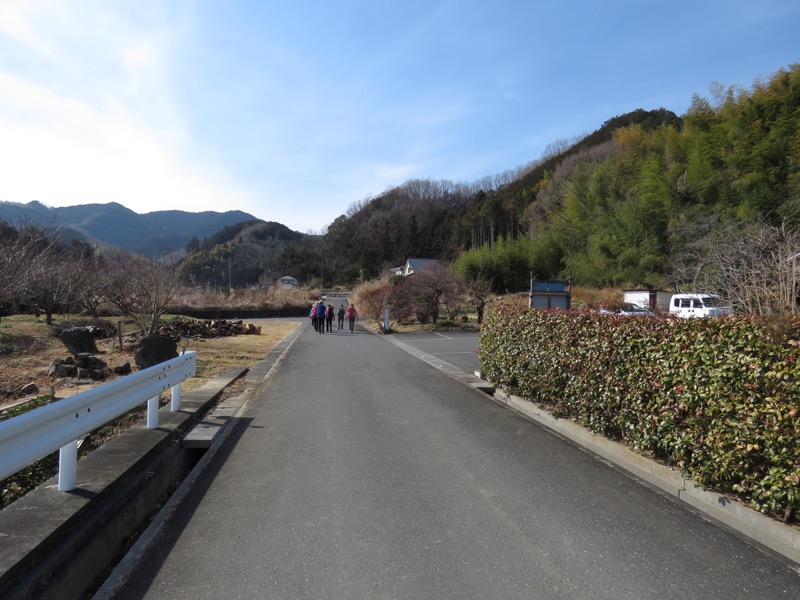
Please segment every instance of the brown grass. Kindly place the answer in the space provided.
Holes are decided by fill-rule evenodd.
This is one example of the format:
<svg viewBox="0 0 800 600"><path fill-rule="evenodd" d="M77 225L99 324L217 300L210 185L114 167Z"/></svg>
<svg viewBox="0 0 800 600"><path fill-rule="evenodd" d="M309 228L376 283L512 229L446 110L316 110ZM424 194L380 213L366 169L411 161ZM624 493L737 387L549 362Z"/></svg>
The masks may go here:
<svg viewBox="0 0 800 600"><path fill-rule="evenodd" d="M20 315L3 318L0 324L0 347L7 348L12 346L16 349L10 354L0 354L0 409L48 392L52 386L56 398L64 398L99 385L104 382L76 382L70 379L53 378L45 374L52 360L67 357L69 353L61 342L56 338L52 329L41 320L31 316ZM202 384L203 380L210 378L233 366L250 366L266 355L297 324L289 321L264 319L249 321L261 327L261 335L234 336L191 341L188 350L197 351L197 376L186 381L182 386L187 391ZM134 366L133 351L125 346L120 351L114 339L97 340L97 346L100 351L99 357L112 368L127 362ZM39 394L20 395L18 389L31 382L39 388ZM123 325L123 332L133 330L135 326L129 323Z"/></svg>
<svg viewBox="0 0 800 600"><path fill-rule="evenodd" d="M320 291L316 289L299 288L295 289L288 289L276 287L267 290L257 289L234 289L229 292L225 291L200 289L187 289L181 290L175 299L173 305L189 308L202 309L214 307L257 309L268 307L275 309L282 309L299 306L306 307L319 298Z"/></svg>
<svg viewBox="0 0 800 600"><path fill-rule="evenodd" d="M572 308L577 309L596 308L600 306L610 306L622 303L624 295L622 290L618 288L606 288L598 289L580 288L572 287Z"/></svg>
<svg viewBox="0 0 800 600"><path fill-rule="evenodd" d="M246 335L218 338L192 340L187 350L197 351L197 376L183 383L182 387L188 390L201 384L205 380L223 372L230 367L239 366L251 366L266 355L270 351L289 333L299 324L295 322L265 319L248 320L248 322L262 327L261 335Z"/></svg>
<svg viewBox="0 0 800 600"><path fill-rule="evenodd" d="M16 406L9 414L28 409L47 401L35 395L21 396L13 391L26 383L35 383L43 394L47 394L50 387L54 388L56 398L63 398L102 384L98 382L71 384L66 380L54 379L46 375L47 367L54 358L64 358L68 353L64 346L54 335L50 327L33 317L18 316L3 319L0 323L0 348L7 349L13 346L16 350L10 354L0 354L0 409ZM261 328L261 334L192 340L188 348L197 352L197 374L182 384L182 389L187 391L199 386L206 380L234 366L251 366L273 349L297 324L290 321L263 319L250 321ZM51 454L0 483L0 510L54 475L57 469L56 454ZM106 441L145 416L143 406L129 412L87 436L80 450L81 457L99 447ZM98 340L97 347L104 353L99 356L111 367L133 361L132 353L114 346L113 340Z"/></svg>

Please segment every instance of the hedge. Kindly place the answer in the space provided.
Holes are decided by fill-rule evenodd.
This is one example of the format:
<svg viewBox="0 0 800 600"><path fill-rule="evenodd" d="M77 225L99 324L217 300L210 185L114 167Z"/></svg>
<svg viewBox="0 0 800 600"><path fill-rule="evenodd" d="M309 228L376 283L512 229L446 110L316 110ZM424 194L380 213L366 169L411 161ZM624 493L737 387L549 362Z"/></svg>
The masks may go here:
<svg viewBox="0 0 800 600"><path fill-rule="evenodd" d="M499 387L536 402L555 416L575 420L595 433L602 434L675 467L706 488L737 497L754 508L787 522L796 521L800 492L800 368L797 363L800 341L800 319L771 320L752 318L688 319L633 317L569 311L548 311L494 307L487 311L480 338L479 354L482 374Z"/></svg>

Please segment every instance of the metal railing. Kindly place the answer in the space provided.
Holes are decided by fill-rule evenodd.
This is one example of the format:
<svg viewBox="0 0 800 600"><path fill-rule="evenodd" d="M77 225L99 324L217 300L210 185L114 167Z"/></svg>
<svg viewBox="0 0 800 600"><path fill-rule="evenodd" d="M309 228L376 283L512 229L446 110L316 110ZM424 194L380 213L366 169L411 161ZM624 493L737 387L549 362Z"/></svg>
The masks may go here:
<svg viewBox="0 0 800 600"><path fill-rule="evenodd" d="M172 392L170 409L174 412L180 410L181 396L180 383L196 373L196 352L187 352L177 357L76 395L33 410L0 423L0 480L4 479L59 449L58 491L70 491L76 488L78 440L92 431L147 401L147 429L156 429L159 425L158 409L161 394L171 388Z"/></svg>

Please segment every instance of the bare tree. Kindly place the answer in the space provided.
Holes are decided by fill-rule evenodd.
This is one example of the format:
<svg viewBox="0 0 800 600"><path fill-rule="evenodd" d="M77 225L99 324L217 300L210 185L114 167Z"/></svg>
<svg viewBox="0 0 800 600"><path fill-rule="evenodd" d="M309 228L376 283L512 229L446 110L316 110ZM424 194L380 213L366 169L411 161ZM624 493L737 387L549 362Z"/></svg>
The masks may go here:
<svg viewBox="0 0 800 600"><path fill-rule="evenodd" d="M463 293L461 281L450 269L440 263L434 263L415 273L393 288L389 301L392 306L392 313L399 314L413 312L421 323L436 323L444 302L448 302L451 309L455 309L456 305L455 297ZM448 317L455 318L460 310L460 306L457 310L448 310Z"/></svg>
<svg viewBox="0 0 800 600"><path fill-rule="evenodd" d="M760 223L736 229L729 228L723 235L716 236L708 246L709 266L702 271L698 280L706 291L716 291L728 299L739 313L763 315L798 315L797 301L800 296L800 232L785 225L773 226Z"/></svg>
<svg viewBox="0 0 800 600"><path fill-rule="evenodd" d="M490 278L480 276L476 276L466 282L466 289L476 308L478 323L482 323L484 310L488 299L494 288L494 281Z"/></svg>
<svg viewBox="0 0 800 600"><path fill-rule="evenodd" d="M673 241L670 256L670 272L669 281L675 290L689 288L694 291L703 275L715 261L713 248L718 244L714 232L722 230L726 231L725 238L731 227L720 227L720 217L716 214L706 214L690 218L673 226L670 232Z"/></svg>
<svg viewBox="0 0 800 600"><path fill-rule="evenodd" d="M156 331L161 317L166 311L176 294L179 286L176 265L171 261L167 264L158 263L140 255L125 251L114 256L110 263L110 274L106 297L125 314L132 317L147 335L151 335Z"/></svg>
<svg viewBox="0 0 800 600"><path fill-rule="evenodd" d="M88 311L92 317L97 317L99 308L106 299L107 284L106 280L108 273L105 263L101 258L94 258L94 259L82 261L81 281L78 291L77 301L81 307Z"/></svg>
<svg viewBox="0 0 800 600"><path fill-rule="evenodd" d="M374 280L363 284L357 287L353 292L352 297L360 316L372 319L379 322L383 318L384 310L387 305L387 300L391 291L392 287L388 280Z"/></svg>
<svg viewBox="0 0 800 600"><path fill-rule="evenodd" d="M32 279L45 268L54 253L56 242L54 236L47 236L44 231L31 225L27 225L17 228L0 221L0 309L6 308L5 312L9 312L18 304L24 300L30 288Z"/></svg>
<svg viewBox="0 0 800 600"><path fill-rule="evenodd" d="M36 261L28 273L28 284L24 296L27 303L38 310L44 312L47 325L52 324L54 313L68 313L77 305L80 286L83 280L83 267L81 259L74 256L62 245L59 252L53 252L43 260Z"/></svg>

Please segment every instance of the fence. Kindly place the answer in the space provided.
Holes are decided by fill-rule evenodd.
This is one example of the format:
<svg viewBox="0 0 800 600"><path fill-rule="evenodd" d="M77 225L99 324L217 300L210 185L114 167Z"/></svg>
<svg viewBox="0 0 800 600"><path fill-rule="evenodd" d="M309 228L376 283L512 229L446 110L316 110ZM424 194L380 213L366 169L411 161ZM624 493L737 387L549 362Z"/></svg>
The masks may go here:
<svg viewBox="0 0 800 600"><path fill-rule="evenodd" d="M0 423L0 481L59 449L58 491L69 491L76 488L78 440L97 428L147 401L147 428L156 429L159 425L158 411L160 395L171 388L172 392L170 409L174 412L180 410L181 396L180 383L196 373L196 352L188 352L175 358L57 402L39 408Z"/></svg>

